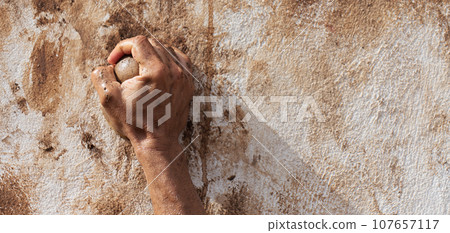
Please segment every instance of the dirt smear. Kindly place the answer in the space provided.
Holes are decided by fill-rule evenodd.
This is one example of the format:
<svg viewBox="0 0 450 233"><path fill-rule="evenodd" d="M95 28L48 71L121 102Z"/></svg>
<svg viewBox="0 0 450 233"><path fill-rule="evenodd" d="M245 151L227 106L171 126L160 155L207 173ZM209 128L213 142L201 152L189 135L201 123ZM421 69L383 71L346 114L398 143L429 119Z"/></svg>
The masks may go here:
<svg viewBox="0 0 450 233"><path fill-rule="evenodd" d="M60 12L62 8L62 4L65 3L73 2L73 0L32 0L32 3L37 12L36 11L36 15L40 14L42 12L53 13Z"/></svg>
<svg viewBox="0 0 450 233"><path fill-rule="evenodd" d="M0 176L0 215L27 215L32 213L32 208L31 208L29 199L27 195L28 191L26 186L24 186L25 182L21 178L17 177L11 173L7 170Z"/></svg>
<svg viewBox="0 0 450 233"><path fill-rule="evenodd" d="M4 39L5 39L10 35L12 28L10 20L10 18L8 10L6 7L0 7L0 12L2 12L2 19L0 22L0 51L1 51L4 45Z"/></svg>
<svg viewBox="0 0 450 233"><path fill-rule="evenodd" d="M114 27L117 33L110 35L106 45L106 50L112 50L117 43L121 40L133 37L139 35L145 35L149 37L153 35L162 42L176 47L186 53L187 52L186 39L182 30L175 28L176 24L182 17L186 17L185 3L179 2L173 3L173 1L160 1L152 4L144 1L140 1L136 3L128 3L124 5L119 5L111 14L110 18L105 22L104 26L109 27ZM146 18L144 15L144 8L156 8L158 12L158 16L151 19Z"/></svg>
<svg viewBox="0 0 450 233"><path fill-rule="evenodd" d="M202 171L202 177L203 187L201 188L200 197L203 202L206 207L209 200L205 198L207 194L209 181L207 175L207 159L209 152L209 141L211 130L210 126L211 124L211 119L203 115L200 126L202 134L201 135L201 142L199 151L200 155ZM204 56L206 67L205 73L206 77L206 87L204 92L205 96L210 95L211 81L215 74L215 70L213 66L214 57L213 54L214 26L213 17L214 11L213 4L214 4L212 0L208 0L208 24L206 38L207 42L207 46L205 52L205 58ZM211 111L211 103L204 105L204 111Z"/></svg>
<svg viewBox="0 0 450 233"><path fill-rule="evenodd" d="M381 0L359 1L338 1L338 8L332 12L327 20L326 26L330 34L331 39L335 42L336 46L343 47L348 47L365 46L376 39L382 34L384 29L395 19L392 15L398 12L396 9L398 9L395 2Z"/></svg>
<svg viewBox="0 0 450 233"><path fill-rule="evenodd" d="M230 215L239 215L246 214L246 210L248 203L247 203L249 198L248 187L245 185L241 185L236 187L232 187L230 191L225 195L226 197L226 201L223 206L222 208L223 214Z"/></svg>
<svg viewBox="0 0 450 233"><path fill-rule="evenodd" d="M103 193L103 195L97 200L90 205L96 210L97 214L104 215L117 215L121 213L125 210L124 209L128 203L127 203L125 198L123 196L122 192L117 192L113 190L108 190L107 192Z"/></svg>
<svg viewBox="0 0 450 233"><path fill-rule="evenodd" d="M61 41L56 43L48 41L44 33L40 35L36 42L30 57L31 65L31 77L24 77L23 84L24 82L24 89L26 98L30 107L36 110L41 111L44 116L48 113L53 113L56 111L61 100L61 82L59 77L62 65L63 64L64 50L61 45Z"/></svg>

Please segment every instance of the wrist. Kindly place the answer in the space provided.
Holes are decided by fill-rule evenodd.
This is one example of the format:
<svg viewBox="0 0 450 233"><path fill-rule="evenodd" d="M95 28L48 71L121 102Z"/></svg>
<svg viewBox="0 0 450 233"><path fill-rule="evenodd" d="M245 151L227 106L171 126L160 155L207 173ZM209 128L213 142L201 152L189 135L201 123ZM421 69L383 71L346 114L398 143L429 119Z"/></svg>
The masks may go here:
<svg viewBox="0 0 450 233"><path fill-rule="evenodd" d="M130 140L132 144L136 154L138 161L144 166L151 168L156 171L169 165L172 161L176 159L178 161L170 166L175 168L176 167L187 166L186 158L182 154L182 148L177 140L165 140L147 139L142 140Z"/></svg>
<svg viewBox="0 0 450 233"><path fill-rule="evenodd" d="M147 137L143 138L133 137L129 137L131 143L132 143L133 147L137 153L162 152L166 153L167 152L172 152L176 150L181 147L176 139L160 138L149 138Z"/></svg>

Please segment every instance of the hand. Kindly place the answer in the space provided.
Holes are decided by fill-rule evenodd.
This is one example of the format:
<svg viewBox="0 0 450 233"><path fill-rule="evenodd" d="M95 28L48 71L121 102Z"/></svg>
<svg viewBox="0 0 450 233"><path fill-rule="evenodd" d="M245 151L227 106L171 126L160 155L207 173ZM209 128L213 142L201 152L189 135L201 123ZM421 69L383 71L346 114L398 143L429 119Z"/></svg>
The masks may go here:
<svg viewBox="0 0 450 233"><path fill-rule="evenodd" d="M155 214L204 214L205 211L190 177L187 160L178 141L178 137L186 125L189 112L189 105L193 95L194 88L192 79L185 69L190 69L191 65L189 58L178 49L167 46L161 46L157 41L148 39L142 35L119 42L110 55L108 61L111 65L103 67L99 67L92 72L91 79L98 93L105 117L113 128L121 135L130 139L138 159L142 166L146 176ZM132 113L136 118L136 101L155 90L161 91L155 98L165 93L171 94L170 98L155 107L152 120L153 128L152 132L147 130L147 121L146 110L142 116L143 128L138 128L132 124L128 124L126 119L127 103L131 96L144 87L149 87L132 103ZM125 54L131 54L139 64L139 75L120 84L116 79L114 72L114 66ZM157 120L165 115L167 103L171 103L170 118L158 127ZM150 99L143 107L144 110L154 100Z"/></svg>
<svg viewBox="0 0 450 233"><path fill-rule="evenodd" d="M192 65L189 58L178 49L168 46L163 47L158 41L141 36L120 41L108 57L109 66L99 67L92 72L91 79L98 93L105 117L113 128L121 135L130 139L133 144L139 143L157 150L165 150L178 140L178 137L186 125L189 112L189 105L193 95L194 88L192 79L190 75ZM139 75L122 83L118 82L114 73L114 65L119 61L121 57L130 53L139 65ZM149 86L149 90L140 95L132 104L133 118L142 117L143 129L137 127L126 122L126 103L129 97L145 86ZM165 93L172 95L164 102L155 107L153 119L153 132L147 131L147 118L146 107L156 98ZM143 115L136 116L136 101L156 89L161 90L159 94L143 105ZM165 107L170 101L171 107L170 118L158 127L157 120L165 115ZM188 73L185 69L190 69Z"/></svg>

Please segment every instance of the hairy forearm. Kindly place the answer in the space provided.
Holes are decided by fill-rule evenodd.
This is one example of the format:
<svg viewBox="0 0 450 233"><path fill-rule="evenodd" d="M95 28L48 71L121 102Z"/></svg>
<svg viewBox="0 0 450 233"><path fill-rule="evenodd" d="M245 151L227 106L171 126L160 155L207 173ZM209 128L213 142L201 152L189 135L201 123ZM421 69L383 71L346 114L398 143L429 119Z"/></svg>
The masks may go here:
<svg viewBox="0 0 450 233"><path fill-rule="evenodd" d="M132 143L138 158L144 170L149 187L153 208L155 214L206 214L193 184L189 174L188 167L187 158L182 152L181 146L175 141L170 147L162 148L155 147L153 143L142 140L134 141L133 139Z"/></svg>

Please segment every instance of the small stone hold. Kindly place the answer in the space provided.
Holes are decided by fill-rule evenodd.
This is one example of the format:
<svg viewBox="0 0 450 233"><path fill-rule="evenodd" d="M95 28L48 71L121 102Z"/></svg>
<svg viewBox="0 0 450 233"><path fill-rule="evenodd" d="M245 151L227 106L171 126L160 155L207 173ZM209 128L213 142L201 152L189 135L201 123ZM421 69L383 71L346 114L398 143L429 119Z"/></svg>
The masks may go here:
<svg viewBox="0 0 450 233"><path fill-rule="evenodd" d="M124 56L115 66L114 70L116 75L117 79L122 83L127 80L139 75L139 64L130 56Z"/></svg>

